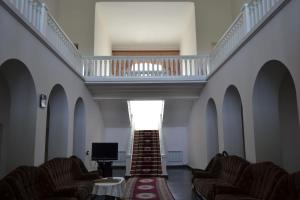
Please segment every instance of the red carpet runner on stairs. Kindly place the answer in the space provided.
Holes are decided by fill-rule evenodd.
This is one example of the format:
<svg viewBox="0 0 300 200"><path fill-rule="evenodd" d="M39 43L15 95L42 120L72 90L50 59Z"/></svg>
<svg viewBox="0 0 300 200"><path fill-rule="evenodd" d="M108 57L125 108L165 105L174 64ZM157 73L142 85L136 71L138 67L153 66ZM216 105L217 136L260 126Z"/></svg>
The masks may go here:
<svg viewBox="0 0 300 200"><path fill-rule="evenodd" d="M160 151L159 133L158 130L142 130L138 131L135 131L134 135L133 152L132 157L131 172L131 176L142 176L146 177L153 176L161 176L162 174L161 158Z"/></svg>

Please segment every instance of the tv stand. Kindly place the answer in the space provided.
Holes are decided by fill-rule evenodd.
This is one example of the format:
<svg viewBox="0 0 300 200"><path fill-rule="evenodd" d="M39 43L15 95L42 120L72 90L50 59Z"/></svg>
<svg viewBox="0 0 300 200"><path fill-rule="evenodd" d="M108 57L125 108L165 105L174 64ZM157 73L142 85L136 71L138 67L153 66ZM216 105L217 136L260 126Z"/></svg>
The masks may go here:
<svg viewBox="0 0 300 200"><path fill-rule="evenodd" d="M105 177L112 177L112 161L105 161L97 160L98 167L98 171L102 171L102 176Z"/></svg>

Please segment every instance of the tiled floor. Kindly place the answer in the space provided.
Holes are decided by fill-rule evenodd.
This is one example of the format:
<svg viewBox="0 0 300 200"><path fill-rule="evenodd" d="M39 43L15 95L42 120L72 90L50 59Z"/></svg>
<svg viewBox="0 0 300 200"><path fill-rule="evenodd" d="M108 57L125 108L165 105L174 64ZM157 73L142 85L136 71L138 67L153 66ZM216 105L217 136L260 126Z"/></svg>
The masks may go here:
<svg viewBox="0 0 300 200"><path fill-rule="evenodd" d="M168 179L167 181L170 189L175 199L176 200L190 200L194 199L192 197L191 172L189 169L185 168L168 168ZM125 176L125 170L123 169L114 169L113 172L113 176L121 176L121 177Z"/></svg>
<svg viewBox="0 0 300 200"><path fill-rule="evenodd" d="M176 200L192 200L192 195L191 172L189 169L185 168L170 168L166 171L168 171L168 184L171 191L175 199Z"/></svg>

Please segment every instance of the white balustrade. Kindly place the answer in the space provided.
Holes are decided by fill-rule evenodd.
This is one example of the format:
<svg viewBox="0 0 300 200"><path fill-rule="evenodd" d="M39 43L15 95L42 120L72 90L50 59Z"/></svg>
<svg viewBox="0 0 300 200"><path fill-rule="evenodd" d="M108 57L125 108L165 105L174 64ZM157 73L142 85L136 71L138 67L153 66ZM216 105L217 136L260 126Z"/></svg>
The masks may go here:
<svg viewBox="0 0 300 200"><path fill-rule="evenodd" d="M221 66L221 65L238 47L241 42L246 39L247 34L255 30L258 24L262 23L264 19L268 16L286 0L252 0L247 3L244 6L241 13L238 16L233 23L225 33L219 40L216 45L213 49L210 55L210 75L214 71Z"/></svg>
<svg viewBox="0 0 300 200"><path fill-rule="evenodd" d="M60 27L49 12L45 4L38 0L3 0L6 4L16 10L17 10L18 14L38 32L46 38L59 54L61 56L80 74L82 68L81 65L81 56L79 52L76 48L73 43Z"/></svg>
<svg viewBox="0 0 300 200"><path fill-rule="evenodd" d="M38 0L3 0L7 5L28 23L38 32L44 36L50 43L61 57L70 65L71 65L78 74L85 77L98 77L102 78L107 77L141 77L146 78L150 77L169 78L174 78L183 77L187 79L197 77L206 77L222 65L222 64L239 46L246 38L250 32L254 32L256 28L283 3L289 0L250 0L243 8L241 12L230 27L220 39L212 51L210 55L186 56L182 56L128 57L124 56L110 57L85 57L83 58L67 35L63 31L51 15L48 10L45 4Z"/></svg>
<svg viewBox="0 0 300 200"><path fill-rule="evenodd" d="M82 62L83 66L82 71L83 76L88 77L145 77L143 78L150 77L197 77L206 76L209 72L209 57L205 55L201 56L110 56L88 57L84 57Z"/></svg>
<svg viewBox="0 0 300 200"><path fill-rule="evenodd" d="M132 159L133 145L134 136L135 126L134 119L132 114L130 114L131 129L130 136L128 142L128 148L126 156L126 176L130 176L131 164ZM129 113L131 109L129 107ZM130 106L130 104L127 105Z"/></svg>
<svg viewBox="0 0 300 200"><path fill-rule="evenodd" d="M82 58L79 52L76 48L73 43L69 38L63 31L55 20L49 12L47 15L47 26L45 35L46 37L61 55L72 65L75 70L79 73L81 72L81 66Z"/></svg>

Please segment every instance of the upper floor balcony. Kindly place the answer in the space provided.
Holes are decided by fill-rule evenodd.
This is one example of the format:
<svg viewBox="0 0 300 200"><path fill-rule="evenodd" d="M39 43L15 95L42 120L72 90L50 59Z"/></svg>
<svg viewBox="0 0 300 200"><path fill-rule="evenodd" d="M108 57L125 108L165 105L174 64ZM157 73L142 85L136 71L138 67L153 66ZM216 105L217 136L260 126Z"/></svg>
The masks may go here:
<svg viewBox="0 0 300 200"><path fill-rule="evenodd" d="M102 83L123 82L167 83L171 82L176 83L205 83L209 77L245 43L258 29L267 20L288 0L252 0L245 4L240 13L229 28L220 39L212 50L209 55L183 56L132 56L134 57L127 56L83 57L49 12L45 4L38 0L4 0L0 3L10 10L20 18L26 25L30 27L37 36L41 39L76 73L88 84Z"/></svg>

